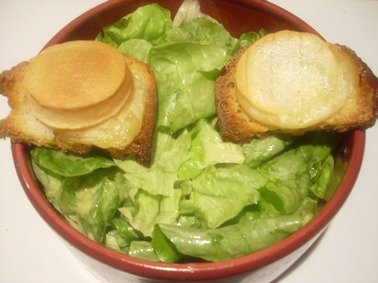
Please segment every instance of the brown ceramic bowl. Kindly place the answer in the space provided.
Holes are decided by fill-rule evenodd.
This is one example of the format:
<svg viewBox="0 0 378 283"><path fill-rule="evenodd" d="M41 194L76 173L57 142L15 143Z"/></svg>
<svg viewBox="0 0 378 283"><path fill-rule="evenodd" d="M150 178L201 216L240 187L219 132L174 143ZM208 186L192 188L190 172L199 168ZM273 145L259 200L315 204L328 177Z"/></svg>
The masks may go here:
<svg viewBox="0 0 378 283"><path fill-rule="evenodd" d="M91 261L91 266L101 266L97 270L108 270L103 274L127 278L130 274L152 279L173 280L210 280L236 276L233 281L243 279L249 281L262 279L271 280L278 276L301 256L321 234L346 200L356 180L361 165L364 149L365 131L354 131L346 136L336 154L336 176L339 177L337 190L333 197L307 225L294 234L274 245L258 252L239 258L217 263L203 263L171 264L157 263L139 259L120 254L104 247L92 241L69 226L47 201L40 186L37 182L30 164L29 147L21 143L13 143L12 148L15 165L22 184L30 200L39 213L54 230L69 243L76 248L79 253ZM234 36L238 36L244 32L257 30L263 27L269 32L285 29L289 29L317 33L314 29L292 14L268 2L260 0L243 0L237 1L215 0L202 0L201 3L202 11L210 15L222 23ZM94 39L104 26L111 24L123 16L133 11L139 6L149 3L151 1L109 1L90 10L73 21L60 31L48 42L46 46L70 40L81 39ZM171 10L174 15L182 1L160 0L155 0L161 5Z"/></svg>

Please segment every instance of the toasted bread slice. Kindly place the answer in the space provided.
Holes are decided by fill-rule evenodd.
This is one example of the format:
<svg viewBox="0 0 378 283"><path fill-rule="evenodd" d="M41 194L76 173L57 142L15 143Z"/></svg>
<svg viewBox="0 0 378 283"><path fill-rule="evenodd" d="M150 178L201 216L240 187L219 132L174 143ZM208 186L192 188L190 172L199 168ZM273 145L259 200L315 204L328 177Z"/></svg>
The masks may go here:
<svg viewBox="0 0 378 283"><path fill-rule="evenodd" d="M251 138L264 136L269 133L282 133L299 135L308 131L323 130L342 132L358 128L364 128L374 125L378 115L378 80L364 62L351 50L344 46L328 43L311 34L289 31L282 31L277 33L266 36L251 46L238 52L227 65L223 75L218 78L216 85L216 95L217 113L222 136L228 141L241 142L248 142Z"/></svg>
<svg viewBox="0 0 378 283"><path fill-rule="evenodd" d="M63 92L58 98L54 100L54 94L62 90L50 81L45 84L55 91L48 93L42 93L45 89L43 80L38 75L30 74L30 69L34 70L38 68L29 68L33 61L22 63L8 71L3 72L0 76L0 92L8 97L8 102L11 108L11 113L7 118L0 121L0 137L9 137L15 141L57 149L78 154L86 154L96 148L100 148L116 158L123 158L127 156L133 156L136 160L145 165L150 163L154 132L157 114L157 94L156 83L154 75L147 65L131 57L121 54L118 58L121 62L114 60L110 63L102 58L103 61L112 65L101 72L101 65L84 72L82 80L88 83L83 87L79 80L75 82L63 76L71 70L56 72L62 76L62 80L71 89L74 96L70 102L70 97ZM111 74L112 78L104 79L100 82L98 88L94 85L99 77L105 76L114 69L119 71ZM46 68L39 66L39 72L44 72ZM82 91L75 87L76 83L80 85ZM82 65L83 71L89 67ZM94 84L87 84L92 80ZM89 99L83 98L85 94ZM127 67L124 71L123 65ZM48 65L52 63L48 60Z"/></svg>

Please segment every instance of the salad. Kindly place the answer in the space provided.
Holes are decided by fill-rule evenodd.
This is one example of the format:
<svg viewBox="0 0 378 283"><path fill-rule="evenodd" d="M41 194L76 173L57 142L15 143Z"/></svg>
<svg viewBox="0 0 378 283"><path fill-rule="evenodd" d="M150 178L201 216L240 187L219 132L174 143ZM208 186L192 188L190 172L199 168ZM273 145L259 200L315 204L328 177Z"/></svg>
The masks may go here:
<svg viewBox="0 0 378 283"><path fill-rule="evenodd" d="M223 141L217 127L214 86L216 79L227 62L239 49L253 43L266 34L264 30L246 33L237 38L229 34L220 23L200 12L198 1L184 1L173 20L169 11L156 4L150 4L139 8L112 25L104 28L96 39L116 47L120 50L150 65L157 79L159 104L154 156L151 167L145 167L129 158L123 160L111 159L101 154L81 157L50 149L35 147L31 152L32 167L43 188L47 199L70 225L91 239L121 253L153 261L168 262L221 261L249 254L269 246L283 239L304 226L333 194L334 159L332 154L340 139L334 134L314 133L299 137L273 135L241 145Z"/></svg>

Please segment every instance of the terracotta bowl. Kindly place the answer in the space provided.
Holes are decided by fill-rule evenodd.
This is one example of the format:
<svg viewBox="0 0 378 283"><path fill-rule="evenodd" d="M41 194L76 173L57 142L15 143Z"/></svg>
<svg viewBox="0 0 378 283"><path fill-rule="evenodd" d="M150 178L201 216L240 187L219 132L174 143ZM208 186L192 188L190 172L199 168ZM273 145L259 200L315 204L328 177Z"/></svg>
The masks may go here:
<svg viewBox="0 0 378 283"><path fill-rule="evenodd" d="M336 154L336 172L335 176L339 178L337 183L338 187L333 197L307 225L294 234L274 245L258 252L239 258L217 263L164 264L138 259L117 253L92 241L69 226L47 201L40 186L36 180L30 165L29 147L21 143L13 143L12 148L15 165L21 182L30 200L36 209L46 222L80 254L82 258L89 260L91 266L104 276L108 278L124 280L133 275L151 279L174 280L212 280L236 276L229 282L242 281L249 282L262 280L267 281L276 278L299 258L321 234L346 200L356 180L361 165L364 149L365 131L356 131L347 135ZM222 23L234 36L238 36L244 32L257 30L263 27L269 32L285 29L289 29L317 33L314 29L292 14L268 2L260 0L241 1L211 0L201 1L202 11L210 15ZM90 10L71 22L54 36L46 46L70 40L81 39L94 39L104 26L114 23L123 16L133 11L139 6L149 3L151 1L109 1ZM155 0L161 5L171 10L174 15L182 1L160 0Z"/></svg>

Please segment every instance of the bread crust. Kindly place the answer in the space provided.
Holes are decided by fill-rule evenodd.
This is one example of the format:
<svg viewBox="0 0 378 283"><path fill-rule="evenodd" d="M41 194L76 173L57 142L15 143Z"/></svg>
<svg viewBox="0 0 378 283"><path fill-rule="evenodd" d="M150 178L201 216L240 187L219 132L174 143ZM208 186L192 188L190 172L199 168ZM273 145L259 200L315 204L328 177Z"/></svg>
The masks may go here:
<svg viewBox="0 0 378 283"><path fill-rule="evenodd" d="M309 131L323 130L340 132L340 133L356 129L364 129L373 126L378 116L378 79L373 73L371 69L348 47L336 44L329 44L333 51L337 53L338 59L343 60L344 67L356 77L358 82L356 90L341 109L335 114L321 123L309 128L298 130L276 129L270 126L258 122L249 116L242 108L238 100L236 82L236 69L239 59L248 47L240 51L229 61L224 70L222 75L216 80L216 101L217 113L221 135L225 140L240 143L244 143L249 141L255 137L262 137L268 134L281 133L296 135L301 135Z"/></svg>
<svg viewBox="0 0 378 283"><path fill-rule="evenodd" d="M27 105L27 97L24 93L23 79L25 68L29 62L22 62L11 69L0 74L0 93L7 97L11 112L8 117L0 121L0 138L10 137L14 142L22 142L27 144L57 149L67 152L83 155L88 154L95 150L99 150L97 147L67 140L59 138L59 135L55 136L52 130L40 124L25 105ZM114 158L124 158L129 155L134 158L140 163L146 166L150 165L151 159L154 133L157 116L157 92L155 76L146 64L126 55L126 61L137 74L142 81L145 88L145 111L141 128L139 132L132 142L122 149L114 148L101 149Z"/></svg>
<svg viewBox="0 0 378 283"><path fill-rule="evenodd" d="M154 74L147 65L131 57L127 57L127 61L130 67L132 65L145 75L142 78L143 82L146 87L145 106L145 112L141 129L130 145L123 149L110 148L109 151L111 156L117 158L121 158L127 155L134 156L141 163L145 165L149 165L151 161L152 150L154 138L154 133L157 116L157 109L158 105L156 80Z"/></svg>

